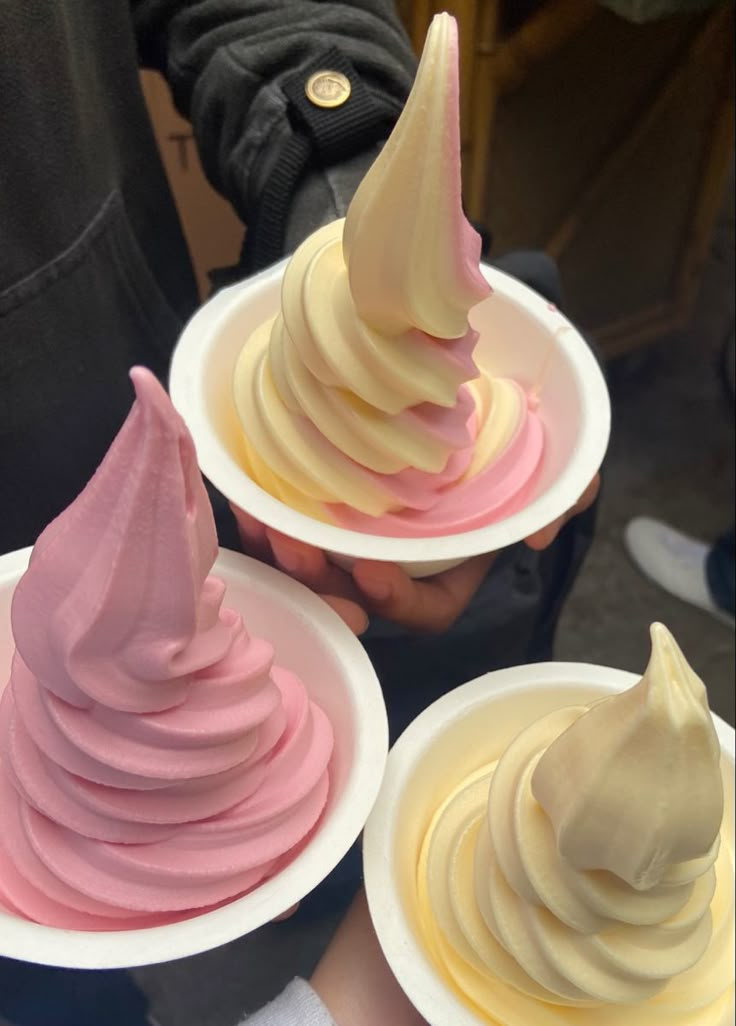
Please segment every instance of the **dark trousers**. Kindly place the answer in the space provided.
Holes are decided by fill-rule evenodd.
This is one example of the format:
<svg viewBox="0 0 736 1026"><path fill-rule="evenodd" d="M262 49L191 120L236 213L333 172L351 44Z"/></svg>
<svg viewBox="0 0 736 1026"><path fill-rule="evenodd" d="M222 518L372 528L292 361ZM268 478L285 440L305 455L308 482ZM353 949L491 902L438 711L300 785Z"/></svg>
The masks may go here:
<svg viewBox="0 0 736 1026"><path fill-rule="evenodd" d="M127 973L120 971L74 971L33 965L8 959L0 959L0 1016L17 1026L116 1026L143 1026L147 1021L147 1000Z"/></svg>
<svg viewBox="0 0 736 1026"><path fill-rule="evenodd" d="M733 526L715 542L708 555L706 563L706 570L708 583L712 597L718 607L722 610L733 615L735 611L735 569L736 565L735 550L735 534Z"/></svg>

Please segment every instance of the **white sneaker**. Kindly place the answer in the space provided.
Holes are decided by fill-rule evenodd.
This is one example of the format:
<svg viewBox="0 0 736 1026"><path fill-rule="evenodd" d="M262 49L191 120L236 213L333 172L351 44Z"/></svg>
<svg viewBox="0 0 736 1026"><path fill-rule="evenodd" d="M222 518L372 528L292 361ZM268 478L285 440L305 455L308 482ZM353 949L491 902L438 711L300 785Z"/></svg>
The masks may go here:
<svg viewBox="0 0 736 1026"><path fill-rule="evenodd" d="M636 517L628 523L624 532L625 544L629 554L636 565L649 579L674 596L703 610L733 629L735 625L734 616L719 608L712 598L707 580L706 561L710 547L702 541L691 537L658 520L646 517Z"/></svg>

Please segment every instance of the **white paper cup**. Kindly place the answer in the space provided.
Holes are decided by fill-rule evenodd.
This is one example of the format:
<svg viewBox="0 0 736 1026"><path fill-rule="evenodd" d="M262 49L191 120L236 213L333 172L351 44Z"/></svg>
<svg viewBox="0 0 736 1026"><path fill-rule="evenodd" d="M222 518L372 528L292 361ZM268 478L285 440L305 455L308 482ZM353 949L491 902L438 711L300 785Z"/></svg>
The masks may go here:
<svg viewBox="0 0 736 1026"><path fill-rule="evenodd" d="M371 917L385 957L405 994L431 1026L487 1026L488 1021L471 1011L443 981L424 945L418 920L416 896L416 869L419 852L430 819L443 798L472 771L500 756L513 737L528 724L557 708L584 703L633 686L641 676L596 665L569 663L544 663L495 671L451 691L422 712L403 733L390 752L382 788L365 828L363 842L364 876ZM714 723L729 770L726 796L727 814L733 827L734 729L714 714ZM534 1017L523 1020L523 1026L532 1026Z"/></svg>
<svg viewBox="0 0 736 1026"><path fill-rule="evenodd" d="M187 324L175 350L170 373L170 395L194 438L200 469L231 502L267 525L291 537L326 550L343 566L360 557L399 563L411 576L420 577L440 572L472 556L504 548L548 525L574 505L602 463L610 432L610 402L603 375L582 336L555 307L525 285L495 268L483 265L482 270L495 293L471 312L471 322L480 332L475 361L489 367L494 375L513 377L526 388L539 388L539 412L546 434L542 467L524 508L495 523L464 533L424 538L399 538L370 535L322 523L286 506L256 485L238 463L240 428L233 397L232 376L238 353L254 329L277 311L285 260L256 276L216 294Z"/></svg>
<svg viewBox="0 0 736 1026"><path fill-rule="evenodd" d="M388 745L387 721L381 689L369 660L356 637L321 599L283 574L242 555L222 550L213 570L227 583L225 603L242 614L248 632L271 640L279 664L298 673L311 696L328 715L334 729L334 749L329 768L331 786L325 811L313 838L286 868L245 896L189 920L165 926L116 932L70 931L39 925L0 911L0 955L43 964L79 968L119 968L168 961L211 949L252 931L275 918L307 895L330 873L358 837L377 794L385 764ZM10 604L14 586L27 565L30 548L0 557L0 688L7 682L13 646L10 628Z"/></svg>

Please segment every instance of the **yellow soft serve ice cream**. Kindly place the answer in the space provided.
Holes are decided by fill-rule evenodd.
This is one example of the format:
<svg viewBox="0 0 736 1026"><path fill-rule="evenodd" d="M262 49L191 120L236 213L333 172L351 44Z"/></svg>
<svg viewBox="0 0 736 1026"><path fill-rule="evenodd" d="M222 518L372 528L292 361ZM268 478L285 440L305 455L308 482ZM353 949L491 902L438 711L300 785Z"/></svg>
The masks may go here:
<svg viewBox="0 0 736 1026"><path fill-rule="evenodd" d="M393 132L356 192L345 217L315 231L294 253L284 271L279 309L245 339L234 369L232 387L240 429L239 464L258 486L293 509L318 520L370 534L415 537L461 533L500 519L524 507L543 460L544 430L530 382L501 377L476 352L479 335L471 323L472 310L493 291L479 268L480 239L464 217L461 200L457 27L445 13L433 19L412 92Z"/></svg>
<svg viewBox="0 0 736 1026"><path fill-rule="evenodd" d="M498 760L478 769L456 786L435 811L421 845L416 880L421 934L436 966L451 989L486 1022L506 1026L728 1026L733 1023L734 938L733 825L731 812L724 818L724 768L704 688L666 628L657 623L651 628L652 656L644 676L632 689L590 704L555 710L520 732Z"/></svg>

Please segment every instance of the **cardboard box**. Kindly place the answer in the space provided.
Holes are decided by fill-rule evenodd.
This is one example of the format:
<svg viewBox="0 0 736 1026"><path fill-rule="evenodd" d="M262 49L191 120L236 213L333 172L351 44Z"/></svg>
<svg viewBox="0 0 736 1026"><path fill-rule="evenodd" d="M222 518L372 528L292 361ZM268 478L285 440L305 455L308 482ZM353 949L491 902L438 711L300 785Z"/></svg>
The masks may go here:
<svg viewBox="0 0 736 1026"><path fill-rule="evenodd" d="M230 265L238 261L244 230L232 207L208 183L201 168L190 124L177 113L172 103L168 86L164 79L156 72L142 71L141 82L160 152L182 223L195 271L201 299L205 299L211 290L207 272L212 268Z"/></svg>

